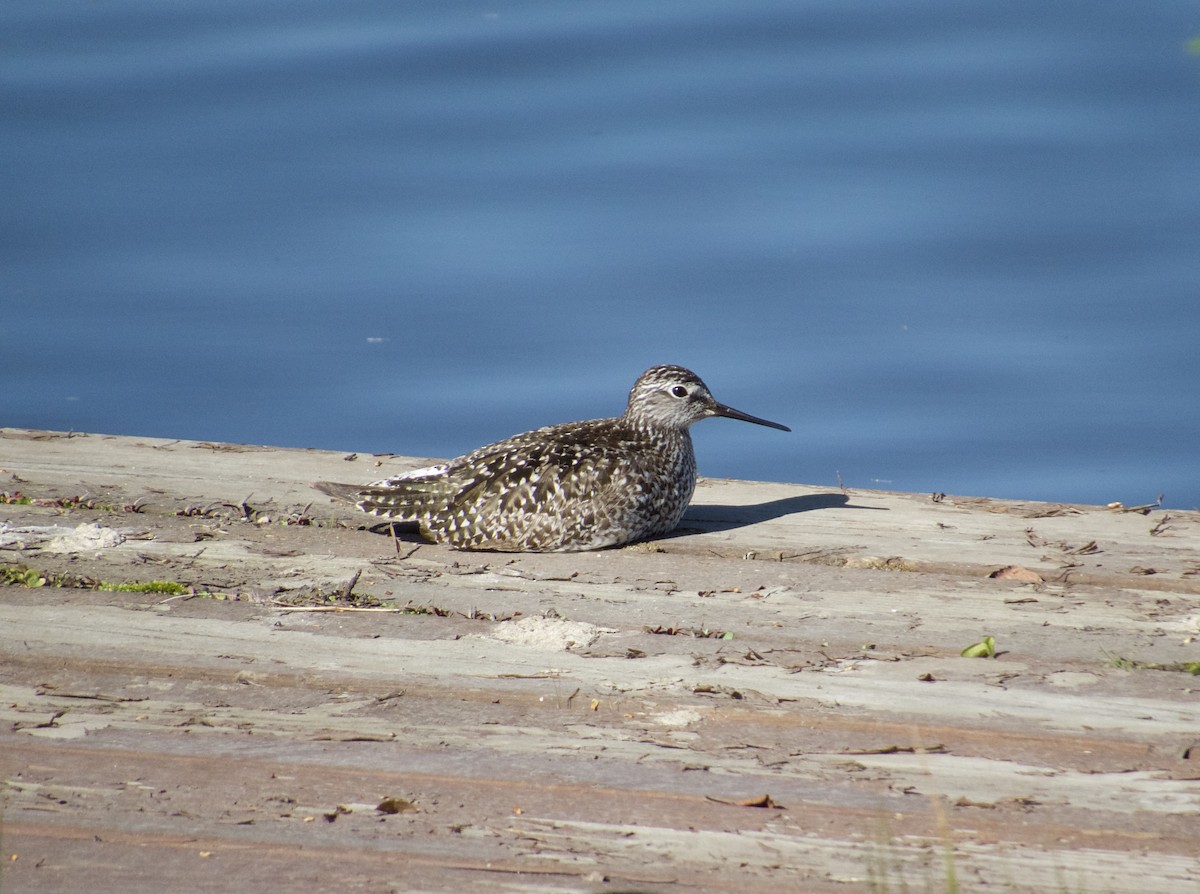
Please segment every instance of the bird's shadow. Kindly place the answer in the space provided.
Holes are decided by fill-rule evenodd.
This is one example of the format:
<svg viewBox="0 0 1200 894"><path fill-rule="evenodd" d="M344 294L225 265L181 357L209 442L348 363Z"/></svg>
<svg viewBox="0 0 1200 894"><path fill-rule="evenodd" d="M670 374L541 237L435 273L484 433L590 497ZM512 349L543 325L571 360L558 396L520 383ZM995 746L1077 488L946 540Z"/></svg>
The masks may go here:
<svg viewBox="0 0 1200 894"><path fill-rule="evenodd" d="M846 494L838 492L828 492L789 497L752 505L694 504L688 508L676 530L670 536L683 536L699 532L705 533L727 531L800 513L825 509L846 509L886 511L885 507L868 506L852 504Z"/></svg>
<svg viewBox="0 0 1200 894"><path fill-rule="evenodd" d="M825 509L842 509L887 511L885 507L852 504L847 494L828 492L791 497L750 505L703 504L690 506L674 531L654 539L668 539L700 533L723 532L800 513ZM398 541L420 544L429 543L420 534L414 522L385 522L370 525L367 529L373 533L393 537Z"/></svg>
<svg viewBox="0 0 1200 894"><path fill-rule="evenodd" d="M411 543L417 545L427 545L431 542L420 534L419 527L416 522L401 522L383 521L368 525L365 529L371 533L388 537L399 543Z"/></svg>

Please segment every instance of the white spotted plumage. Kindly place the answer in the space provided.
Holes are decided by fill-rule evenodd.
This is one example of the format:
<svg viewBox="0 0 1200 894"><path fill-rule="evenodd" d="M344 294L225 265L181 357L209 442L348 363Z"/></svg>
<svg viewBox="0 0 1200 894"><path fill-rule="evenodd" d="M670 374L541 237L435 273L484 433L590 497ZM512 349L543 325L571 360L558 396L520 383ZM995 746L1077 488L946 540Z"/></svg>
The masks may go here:
<svg viewBox="0 0 1200 894"><path fill-rule="evenodd" d="M675 528L693 495L697 468L688 427L704 417L724 416L782 429L790 429L717 403L697 375L679 366L658 366L644 372L632 388L624 416L549 426L492 444L455 459L362 486L322 482L313 486L374 515L417 524L425 537L461 549L516 551L572 551L604 548L664 534Z"/></svg>

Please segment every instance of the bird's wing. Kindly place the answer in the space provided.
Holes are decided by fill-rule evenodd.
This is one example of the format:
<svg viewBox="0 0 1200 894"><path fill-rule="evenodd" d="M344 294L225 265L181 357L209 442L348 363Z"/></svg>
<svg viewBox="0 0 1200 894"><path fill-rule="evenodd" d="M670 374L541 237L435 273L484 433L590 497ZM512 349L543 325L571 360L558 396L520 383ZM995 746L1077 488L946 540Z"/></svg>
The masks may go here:
<svg viewBox="0 0 1200 894"><path fill-rule="evenodd" d="M437 525L455 531L464 544L480 548L531 548L541 541L586 539L603 530L631 495L624 486L621 473L630 452L628 443L612 435L612 427L590 423L575 423L532 432L478 450L452 463L446 478L454 484L454 494L444 510L434 515Z"/></svg>

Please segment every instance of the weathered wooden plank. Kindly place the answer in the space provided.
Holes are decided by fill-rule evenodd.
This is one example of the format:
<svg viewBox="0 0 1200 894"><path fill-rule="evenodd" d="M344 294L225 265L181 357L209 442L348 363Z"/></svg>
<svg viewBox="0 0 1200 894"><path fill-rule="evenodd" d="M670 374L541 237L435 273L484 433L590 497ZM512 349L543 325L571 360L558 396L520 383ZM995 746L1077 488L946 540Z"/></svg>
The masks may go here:
<svg viewBox="0 0 1200 894"><path fill-rule="evenodd" d="M462 553L378 534L306 487L314 479L368 480L425 460L128 438L0 430L0 490L40 501L0 505L0 564L38 571L47 586L0 586L0 772L6 780L1 881L6 890L156 890L186 882L195 891L292 884L353 890L594 890L605 888L725 890L750 882L807 891L949 889L948 872L965 889L1177 892L1200 882L1195 829L1200 809L1200 710L1187 662L1200 661L1200 514L1127 511L707 480L677 536L620 550L563 556ZM103 591L52 583L175 581L209 595ZM990 633L997 658L961 659L958 651ZM988 579L1009 564L1038 572L1042 583ZM293 611L298 608L409 607L402 611ZM767 793L767 806L735 806Z"/></svg>

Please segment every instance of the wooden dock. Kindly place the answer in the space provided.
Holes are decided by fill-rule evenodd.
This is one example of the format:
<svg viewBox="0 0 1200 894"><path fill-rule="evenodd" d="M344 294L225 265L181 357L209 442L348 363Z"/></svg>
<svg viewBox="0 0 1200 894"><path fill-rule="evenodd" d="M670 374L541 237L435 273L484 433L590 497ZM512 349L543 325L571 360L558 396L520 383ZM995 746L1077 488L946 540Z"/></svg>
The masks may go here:
<svg viewBox="0 0 1200 894"><path fill-rule="evenodd" d="M426 463L422 459L0 428L0 892L465 891L1065 892L1167 894L1200 890L1200 676L1200 512L1074 506L717 480L704 480L679 532L658 542L596 553L547 555L454 552L381 527L309 489L312 480L366 481Z"/></svg>

